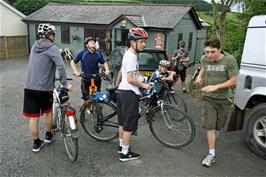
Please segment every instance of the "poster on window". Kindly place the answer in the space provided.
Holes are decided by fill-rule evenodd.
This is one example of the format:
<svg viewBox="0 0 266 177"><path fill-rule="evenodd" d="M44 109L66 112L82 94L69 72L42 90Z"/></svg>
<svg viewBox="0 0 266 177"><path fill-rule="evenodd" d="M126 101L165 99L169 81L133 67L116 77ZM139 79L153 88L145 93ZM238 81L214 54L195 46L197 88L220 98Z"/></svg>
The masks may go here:
<svg viewBox="0 0 266 177"><path fill-rule="evenodd" d="M156 33L154 37L154 48L160 49L164 49L164 34L162 33Z"/></svg>

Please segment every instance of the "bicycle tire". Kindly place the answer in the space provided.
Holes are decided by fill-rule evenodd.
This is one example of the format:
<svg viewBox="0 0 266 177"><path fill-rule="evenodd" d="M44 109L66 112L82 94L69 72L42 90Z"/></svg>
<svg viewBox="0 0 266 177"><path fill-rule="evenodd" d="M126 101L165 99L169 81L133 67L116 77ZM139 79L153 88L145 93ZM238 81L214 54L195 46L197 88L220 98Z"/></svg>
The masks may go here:
<svg viewBox="0 0 266 177"><path fill-rule="evenodd" d="M185 113L180 110L175 106L174 105L164 104L165 113L167 113L164 119L162 112L160 106L159 106L155 108L149 113L148 117L149 127L151 132L156 139L161 143L168 147L173 148L180 148L186 146L192 142L195 136L195 126L193 120Z"/></svg>
<svg viewBox="0 0 266 177"><path fill-rule="evenodd" d="M70 126L69 121L65 115L62 115L62 122L61 122L63 126L62 133L63 131L63 138L66 151L68 158L71 162L73 162L77 160L78 154L78 139L75 135L75 137L72 135L77 133L77 130L71 130Z"/></svg>
<svg viewBox="0 0 266 177"><path fill-rule="evenodd" d="M84 106L81 110L80 118L81 124L85 132L91 137L99 141L110 141L118 137L118 126L116 108L115 104L111 102L107 103L105 102L102 102L98 103L94 103L92 113L88 108L88 106ZM97 110L101 109L101 111Z"/></svg>
<svg viewBox="0 0 266 177"><path fill-rule="evenodd" d="M187 113L187 106L183 98L179 95L175 93L168 93L168 94L165 101L166 101L166 103L170 104L175 105L182 111L186 113Z"/></svg>

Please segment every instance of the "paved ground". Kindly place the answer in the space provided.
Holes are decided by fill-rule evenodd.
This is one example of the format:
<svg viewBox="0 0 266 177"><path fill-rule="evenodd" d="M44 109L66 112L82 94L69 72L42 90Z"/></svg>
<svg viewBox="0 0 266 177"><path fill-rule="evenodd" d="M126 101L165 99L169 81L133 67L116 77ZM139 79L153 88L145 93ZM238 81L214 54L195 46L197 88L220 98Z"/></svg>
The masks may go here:
<svg viewBox="0 0 266 177"><path fill-rule="evenodd" d="M232 133L222 132L219 138L217 152L217 163L211 168L206 168L201 166L201 160L206 154L207 148L204 133L200 126L201 112L201 106L199 101L196 101L187 94L182 94L189 108L189 114L195 122L196 126L196 136L194 141L188 146L178 150L168 148L157 142L150 132L145 119L141 119L137 138L133 136L132 149L141 154L141 159L129 162L120 162L116 152L117 142L102 143L94 140L86 135L80 126L79 149L79 155L78 160L74 163L69 162L66 156L62 138L57 135L53 144L46 146L37 154L31 152L32 144L28 130L28 120L21 116L23 96L23 84L25 76L27 64L27 59L11 59L9 60L0 60L0 94L1 98L0 109L0 126L1 130L0 137L0 177L12 176L10 177L21 176L25 177L32 176L82 176L151 176L255 176L266 176L266 161L259 158L250 151L241 136L241 132L234 132ZM71 95L71 102L77 109L79 104L79 79L75 77L73 82L75 89ZM44 137L44 131L42 131L40 137ZM41 129L43 130L43 124L40 125ZM68 76L72 77L70 71Z"/></svg>

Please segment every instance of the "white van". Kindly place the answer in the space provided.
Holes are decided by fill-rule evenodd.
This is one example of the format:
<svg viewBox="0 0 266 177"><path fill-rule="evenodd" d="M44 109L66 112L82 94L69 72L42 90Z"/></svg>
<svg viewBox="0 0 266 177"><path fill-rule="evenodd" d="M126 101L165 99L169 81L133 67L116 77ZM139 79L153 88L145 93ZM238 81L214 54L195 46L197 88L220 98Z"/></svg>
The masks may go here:
<svg viewBox="0 0 266 177"><path fill-rule="evenodd" d="M235 109L234 116L231 117L230 123L228 128L232 130L238 130L242 129L245 138L249 146L253 152L262 158L266 160L266 15L261 15L252 17L247 28L247 30L240 68L237 82L235 95L234 99ZM231 119L234 117L235 119Z"/></svg>

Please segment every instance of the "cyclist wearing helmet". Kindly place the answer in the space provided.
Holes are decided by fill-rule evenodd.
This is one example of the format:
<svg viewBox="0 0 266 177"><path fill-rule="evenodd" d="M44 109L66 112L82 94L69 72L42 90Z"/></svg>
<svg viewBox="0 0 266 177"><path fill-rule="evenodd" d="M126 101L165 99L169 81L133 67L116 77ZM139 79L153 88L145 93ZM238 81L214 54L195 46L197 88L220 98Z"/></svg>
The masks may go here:
<svg viewBox="0 0 266 177"><path fill-rule="evenodd" d="M70 63L72 69L74 73L74 75L79 76L81 72L77 69L76 64L80 62L81 70L82 73L89 74L99 74L99 64L103 64L105 71L104 73L107 75L109 74L109 70L108 65L105 61L100 51L96 50L96 39L92 37L87 37L84 42L84 50L79 53ZM81 86L82 98L81 105L83 105L88 98L90 84L91 80L82 78L81 81ZM102 78L99 77L95 78L95 84L97 88L99 92L101 88L101 79Z"/></svg>
<svg viewBox="0 0 266 177"><path fill-rule="evenodd" d="M173 71L169 71L168 69L170 66L170 62L166 60L161 60L159 64L159 68L154 72L150 78L150 82L154 81L156 78L161 77L162 77L162 80L166 80L169 81L169 87L171 88L173 82L171 81L174 81L174 77L176 73Z"/></svg>
<svg viewBox="0 0 266 177"><path fill-rule="evenodd" d="M119 125L119 143L118 152L120 155L120 161L125 161L137 159L141 156L129 150L132 133L137 130L139 112L138 114L138 101L140 93L139 87L142 88L149 89L152 87L148 84L144 83L139 80L139 66L137 58L137 54L144 49L146 42L147 37L148 39L148 33L144 29L136 27L138 28L131 28L128 34L128 38L130 41L130 47L125 53L122 60L122 65L117 78L118 93L117 100L118 121Z"/></svg>
<svg viewBox="0 0 266 177"><path fill-rule="evenodd" d="M173 56L172 59L173 60L175 61L175 65L174 69L177 75L178 74L180 76L181 80L182 91L185 92L186 92L186 87L185 83L186 75L186 70L188 66L189 57L188 54L187 50L185 48L185 43L182 39L181 41L179 41L178 47L176 51L175 51Z"/></svg>
<svg viewBox="0 0 266 177"><path fill-rule="evenodd" d="M59 49L55 43L54 44L56 30L54 26L50 24L40 24L38 27L38 35L39 39L34 43L31 49L28 66L24 89L24 96L23 115L30 118L29 123L29 128L33 141L33 152L39 152L43 146L45 142L50 143L52 139L53 135L51 134L52 126L53 122L52 117L53 93L52 93L54 86L56 69L58 70L60 81L62 85L66 87L70 90L72 90L72 85L68 84L66 80L66 71L64 63L59 51ZM46 129L45 141L39 139L39 117L45 113L46 118L45 121Z"/></svg>

